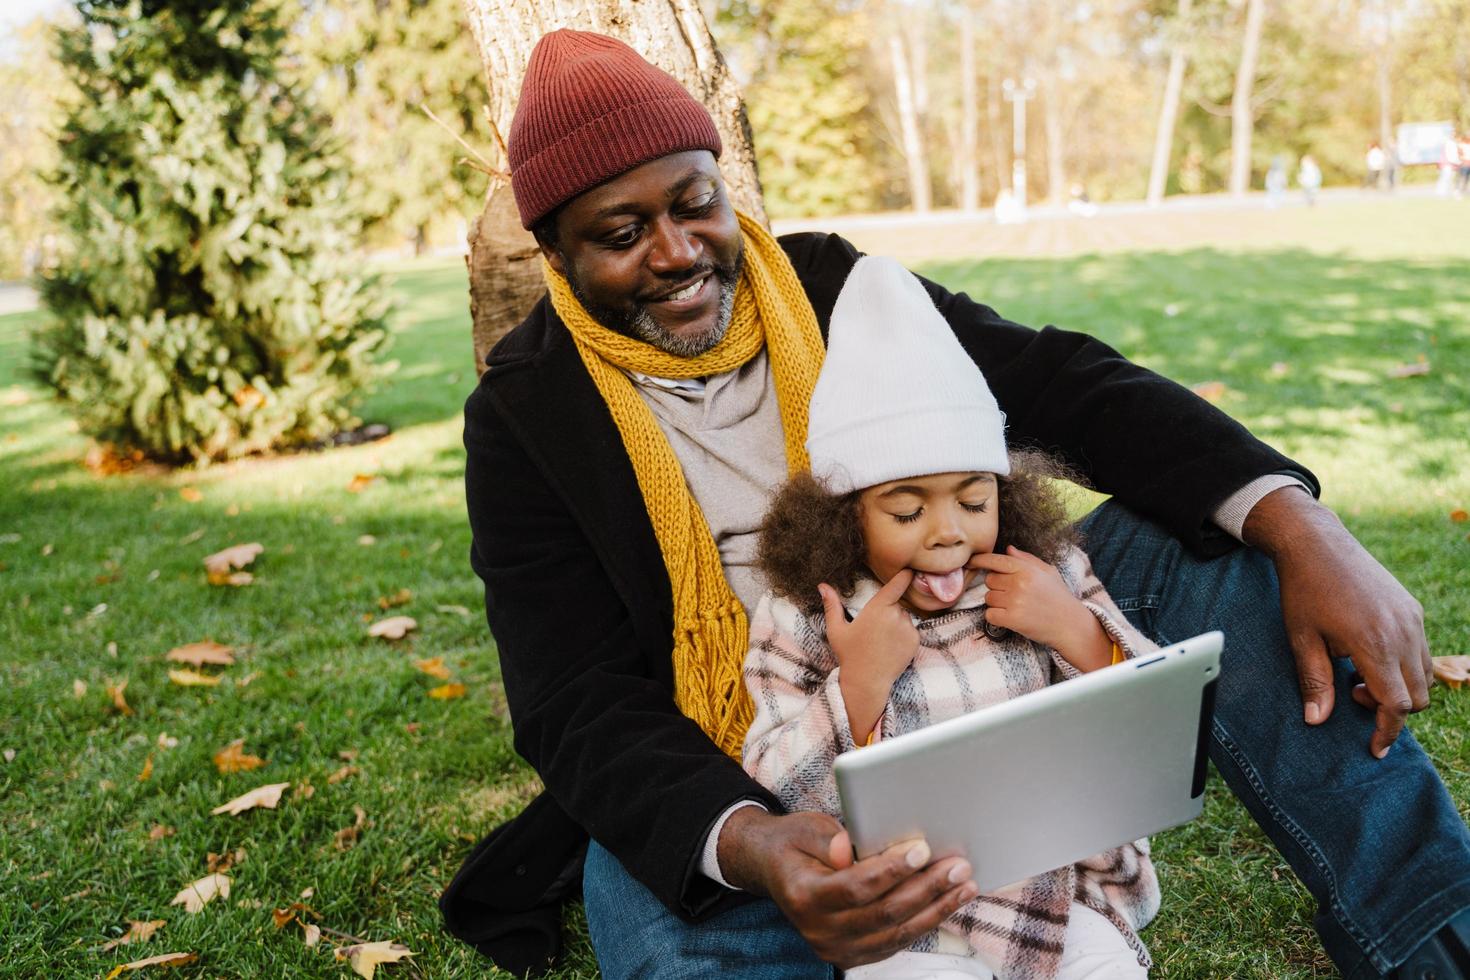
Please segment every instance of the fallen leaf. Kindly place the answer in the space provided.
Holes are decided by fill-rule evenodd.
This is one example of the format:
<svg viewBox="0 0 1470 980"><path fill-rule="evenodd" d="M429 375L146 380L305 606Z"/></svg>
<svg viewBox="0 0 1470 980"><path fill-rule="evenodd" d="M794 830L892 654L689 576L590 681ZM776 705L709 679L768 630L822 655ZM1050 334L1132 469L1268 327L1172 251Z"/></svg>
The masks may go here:
<svg viewBox="0 0 1470 980"><path fill-rule="evenodd" d="M173 952L159 955L116 966L106 975L105 980L111 980L126 971L134 971L153 966L163 966L168 967L181 966L193 963L198 960L198 955L194 953Z"/></svg>
<svg viewBox="0 0 1470 980"><path fill-rule="evenodd" d="M1398 365L1390 369L1387 373L1389 378L1400 379L1426 375L1430 373L1430 365L1427 360L1422 358L1417 361Z"/></svg>
<svg viewBox="0 0 1470 980"><path fill-rule="evenodd" d="M1434 677L1453 689L1458 689L1470 679L1470 655L1450 655L1432 657Z"/></svg>
<svg viewBox="0 0 1470 980"><path fill-rule="evenodd" d="M290 782L263 785L211 810L212 815L227 813L235 815L254 808L276 808L282 792L290 786Z"/></svg>
<svg viewBox="0 0 1470 980"><path fill-rule="evenodd" d="M266 760L243 751L244 738L235 740L214 754L213 761L220 773L226 774L257 769L266 764Z"/></svg>
<svg viewBox="0 0 1470 980"><path fill-rule="evenodd" d="M1462 523L1470 519L1470 514L1464 509L1455 509L1449 515L1450 521L1456 523Z"/></svg>
<svg viewBox="0 0 1470 980"><path fill-rule="evenodd" d="M165 656L166 660L189 664L197 667L206 665L229 666L234 664L233 648L210 640L187 644L170 650Z"/></svg>
<svg viewBox="0 0 1470 980"><path fill-rule="evenodd" d="M360 493L371 485L377 478L374 474L355 474L347 487L348 492L355 493Z"/></svg>
<svg viewBox="0 0 1470 980"><path fill-rule="evenodd" d="M355 761L359 754L359 749L352 748L341 750L337 753L338 757L345 761L350 762Z"/></svg>
<svg viewBox="0 0 1470 980"><path fill-rule="evenodd" d="M338 769L328 776L327 782L330 784L336 784L361 772L357 766L349 764Z"/></svg>
<svg viewBox="0 0 1470 980"><path fill-rule="evenodd" d="M137 778L141 783L150 779L153 771L153 755L150 753L146 759L143 768Z"/></svg>
<svg viewBox="0 0 1470 980"><path fill-rule="evenodd" d="M129 920L129 930L122 936L108 942L101 947L101 951L107 952L121 945L148 941L156 931L166 925L166 920L159 920L141 921Z"/></svg>
<svg viewBox="0 0 1470 980"><path fill-rule="evenodd" d="M306 946L313 947L318 944L321 936L321 928L315 925L302 922L301 924L304 934L304 941Z"/></svg>
<svg viewBox="0 0 1470 980"><path fill-rule="evenodd" d="M110 683L105 686L114 709L126 716L130 716L134 713L132 708L127 704L124 694L128 682L126 678L116 683Z"/></svg>
<svg viewBox="0 0 1470 980"><path fill-rule="evenodd" d="M461 605L445 604L436 606L436 611L455 614L464 617L468 617L472 615L471 610Z"/></svg>
<svg viewBox="0 0 1470 980"><path fill-rule="evenodd" d="M384 610L406 604L412 600L413 594L410 589L404 588L394 593L393 595L380 597L377 601L378 606Z"/></svg>
<svg viewBox="0 0 1470 980"><path fill-rule="evenodd" d="M431 658L415 660L413 665L423 673L441 680L448 680L451 676L449 668L444 664L442 655Z"/></svg>
<svg viewBox="0 0 1470 980"><path fill-rule="evenodd" d="M179 892L169 904L174 905L183 904L187 913L196 914L217 896L227 899L230 893L231 879L226 875L219 873L213 873L191 883Z"/></svg>
<svg viewBox="0 0 1470 980"><path fill-rule="evenodd" d="M15 749L7 748L0 755L8 765L10 763L16 758L17 752Z"/></svg>
<svg viewBox="0 0 1470 980"><path fill-rule="evenodd" d="M208 851L206 859L206 870L212 873L222 873L233 867L243 863L247 855L243 848L238 848L233 851L220 854Z"/></svg>
<svg viewBox="0 0 1470 980"><path fill-rule="evenodd" d="M264 547L257 542L253 542L229 547L204 558L203 563L207 571L213 573L226 573L232 569L241 569L253 563L256 557L264 551Z"/></svg>
<svg viewBox="0 0 1470 980"><path fill-rule="evenodd" d="M309 799L313 797L315 792L315 787L308 781L303 781L295 786L291 797L296 798Z"/></svg>
<svg viewBox="0 0 1470 980"><path fill-rule="evenodd" d="M451 683L436 687L428 691L429 697L441 700L457 699L465 696L467 689L463 683Z"/></svg>
<svg viewBox="0 0 1470 980"><path fill-rule="evenodd" d="M206 675L192 670L172 669L168 671L169 681L182 686L206 686L211 687L219 685L223 678L218 675Z"/></svg>
<svg viewBox="0 0 1470 980"><path fill-rule="evenodd" d="M1216 403L1225 395L1228 389L1224 382L1218 381L1210 381L1194 385L1190 388L1195 394L1209 402Z"/></svg>
<svg viewBox="0 0 1470 980"><path fill-rule="evenodd" d="M1290 369L1289 365L1283 361L1277 361L1271 365L1269 373L1271 377L1283 377L1289 373Z"/></svg>
<svg viewBox="0 0 1470 980"><path fill-rule="evenodd" d="M417 622L412 617L404 616L394 616L379 621L371 625L367 630L370 636L394 640L401 639L409 632L417 628Z"/></svg>
<svg viewBox="0 0 1470 980"><path fill-rule="evenodd" d="M180 544L190 544L201 539L207 531L202 527L194 530L184 537L180 539Z"/></svg>
<svg viewBox="0 0 1470 980"><path fill-rule="evenodd" d="M355 819L354 824L336 832L334 840L335 850L344 851L356 845L361 830L366 822L366 812L361 806L354 805Z"/></svg>
<svg viewBox="0 0 1470 980"><path fill-rule="evenodd" d="M357 542L360 546L369 547L375 545L377 540L375 536L370 534L364 534L359 536Z"/></svg>
<svg viewBox="0 0 1470 980"><path fill-rule="evenodd" d="M149 830L148 839L151 841L156 841L175 834L175 827L160 824L156 824Z"/></svg>
<svg viewBox="0 0 1470 980"><path fill-rule="evenodd" d="M88 689L88 685L80 679L74 679L73 684L73 693L75 698L80 699L86 695Z"/></svg>
<svg viewBox="0 0 1470 980"><path fill-rule="evenodd" d="M252 573L241 571L232 572L222 571L212 571L207 573L206 579L210 585L240 587L252 584L253 578Z"/></svg>
<svg viewBox="0 0 1470 980"><path fill-rule="evenodd" d="M365 980L373 980L376 966L386 963L395 963L414 954L405 946L387 941L381 941L336 948L333 957L337 960L348 960L354 971Z"/></svg>
<svg viewBox="0 0 1470 980"><path fill-rule="evenodd" d="M202 493L192 486L184 486L179 489L179 496L185 501L191 503L197 503L203 499Z"/></svg>
<svg viewBox="0 0 1470 980"><path fill-rule="evenodd" d="M238 406L247 411L251 410L265 402L265 395L252 386L247 384L233 392L232 398Z"/></svg>
<svg viewBox="0 0 1470 980"><path fill-rule="evenodd" d="M300 893L300 897L303 901L311 898L314 894L314 887L307 887Z"/></svg>
<svg viewBox="0 0 1470 980"><path fill-rule="evenodd" d="M165 732L161 732L156 741L157 746L164 749L170 749L178 746L178 739L169 735Z"/></svg>

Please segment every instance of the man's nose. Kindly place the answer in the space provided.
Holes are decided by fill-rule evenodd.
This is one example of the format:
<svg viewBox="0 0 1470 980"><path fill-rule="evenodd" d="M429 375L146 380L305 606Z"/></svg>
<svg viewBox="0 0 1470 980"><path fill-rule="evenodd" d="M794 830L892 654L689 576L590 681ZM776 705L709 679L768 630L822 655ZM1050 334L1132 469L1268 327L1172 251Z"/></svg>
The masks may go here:
<svg viewBox="0 0 1470 980"><path fill-rule="evenodd" d="M656 273L680 272L692 266L699 260L700 248L698 241L689 235L679 222L666 216L654 222L651 232L653 240L648 259L649 268Z"/></svg>

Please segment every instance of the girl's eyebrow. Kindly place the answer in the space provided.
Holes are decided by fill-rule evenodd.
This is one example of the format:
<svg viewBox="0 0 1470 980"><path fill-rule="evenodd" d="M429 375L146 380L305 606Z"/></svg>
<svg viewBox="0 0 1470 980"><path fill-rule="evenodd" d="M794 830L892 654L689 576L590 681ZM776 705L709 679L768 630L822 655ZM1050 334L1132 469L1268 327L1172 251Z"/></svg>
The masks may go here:
<svg viewBox="0 0 1470 980"><path fill-rule="evenodd" d="M959 482L956 486L956 491L962 490L978 482L994 483L995 479L994 475L989 473L975 473Z"/></svg>

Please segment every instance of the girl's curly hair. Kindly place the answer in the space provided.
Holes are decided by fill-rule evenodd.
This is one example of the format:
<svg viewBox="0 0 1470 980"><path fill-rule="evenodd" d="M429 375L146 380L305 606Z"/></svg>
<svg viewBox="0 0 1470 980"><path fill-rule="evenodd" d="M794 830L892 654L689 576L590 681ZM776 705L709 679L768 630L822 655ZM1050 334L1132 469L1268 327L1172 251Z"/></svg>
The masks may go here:
<svg viewBox="0 0 1470 980"><path fill-rule="evenodd" d="M817 585L825 582L845 595L851 592L860 576L868 574L860 518L859 491L833 495L811 473L802 473L787 481L776 493L759 531L757 562L773 592L812 612L822 607ZM1060 462L1043 453L1032 451L1010 452L1011 474L997 477L999 498L997 553L1012 545L1057 565L1071 547L1079 545L1079 532L1068 516L1064 500L1050 481L1057 478L1081 483L1080 479Z"/></svg>

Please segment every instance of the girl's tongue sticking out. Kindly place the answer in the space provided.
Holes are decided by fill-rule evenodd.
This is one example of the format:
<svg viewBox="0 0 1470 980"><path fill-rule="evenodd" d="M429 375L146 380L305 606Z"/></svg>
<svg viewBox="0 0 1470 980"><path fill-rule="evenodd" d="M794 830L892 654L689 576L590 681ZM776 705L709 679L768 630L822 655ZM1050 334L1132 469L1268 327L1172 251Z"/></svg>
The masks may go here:
<svg viewBox="0 0 1470 980"><path fill-rule="evenodd" d="M922 592L926 592L942 602L949 603L956 601L963 591L965 569L961 567L945 573L916 572L914 581Z"/></svg>

